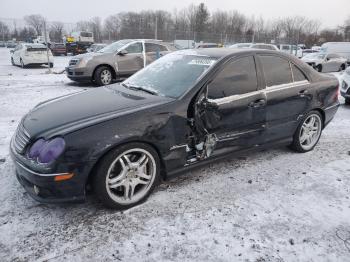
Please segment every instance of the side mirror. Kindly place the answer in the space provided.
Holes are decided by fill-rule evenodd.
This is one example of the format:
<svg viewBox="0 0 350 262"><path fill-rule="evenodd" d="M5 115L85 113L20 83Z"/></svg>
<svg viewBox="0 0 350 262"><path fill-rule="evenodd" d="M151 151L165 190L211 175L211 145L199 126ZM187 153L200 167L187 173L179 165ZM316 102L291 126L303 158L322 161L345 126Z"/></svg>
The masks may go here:
<svg viewBox="0 0 350 262"><path fill-rule="evenodd" d="M123 49L124 50L120 50L117 54L123 56L127 54L128 54L127 50Z"/></svg>

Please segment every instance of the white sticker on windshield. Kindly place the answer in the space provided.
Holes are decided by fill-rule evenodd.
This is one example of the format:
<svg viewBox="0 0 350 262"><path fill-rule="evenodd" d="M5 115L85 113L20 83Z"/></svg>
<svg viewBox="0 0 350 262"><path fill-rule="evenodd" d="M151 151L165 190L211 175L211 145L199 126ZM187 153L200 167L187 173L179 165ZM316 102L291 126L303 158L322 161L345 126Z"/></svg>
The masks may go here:
<svg viewBox="0 0 350 262"><path fill-rule="evenodd" d="M209 66L213 65L216 61L217 60L207 59L194 59L192 60L187 64L192 65L200 65Z"/></svg>

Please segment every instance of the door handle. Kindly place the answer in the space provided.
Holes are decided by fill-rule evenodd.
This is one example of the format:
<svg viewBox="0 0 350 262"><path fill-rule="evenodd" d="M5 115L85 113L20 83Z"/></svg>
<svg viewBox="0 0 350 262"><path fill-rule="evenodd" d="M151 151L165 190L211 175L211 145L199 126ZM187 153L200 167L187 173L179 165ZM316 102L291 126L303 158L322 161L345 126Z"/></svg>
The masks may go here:
<svg viewBox="0 0 350 262"><path fill-rule="evenodd" d="M250 103L249 102L249 107L256 108L258 108L266 105L266 100L264 99L259 99L255 101L254 101Z"/></svg>
<svg viewBox="0 0 350 262"><path fill-rule="evenodd" d="M304 90L299 91L299 93L298 93L300 97L304 97L308 92L308 90L306 89L302 89Z"/></svg>

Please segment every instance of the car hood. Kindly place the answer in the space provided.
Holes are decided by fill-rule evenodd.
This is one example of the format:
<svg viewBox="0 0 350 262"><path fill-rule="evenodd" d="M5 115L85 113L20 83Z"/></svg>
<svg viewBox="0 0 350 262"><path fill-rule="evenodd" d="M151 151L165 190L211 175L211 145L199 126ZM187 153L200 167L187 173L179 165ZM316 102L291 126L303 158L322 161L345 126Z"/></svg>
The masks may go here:
<svg viewBox="0 0 350 262"><path fill-rule="evenodd" d="M34 108L24 117L23 122L24 127L31 137L61 135L89 126L118 117L118 116L143 110L147 108L167 103L174 101L174 99L160 96L156 96L145 93L141 91L133 91L118 84L107 87L101 87L93 90L76 93L56 98L39 104Z"/></svg>
<svg viewBox="0 0 350 262"><path fill-rule="evenodd" d="M78 59L91 58L100 57L109 56L112 54L108 53L103 53L93 52L89 52L91 53L86 53L77 55L72 58L74 58Z"/></svg>

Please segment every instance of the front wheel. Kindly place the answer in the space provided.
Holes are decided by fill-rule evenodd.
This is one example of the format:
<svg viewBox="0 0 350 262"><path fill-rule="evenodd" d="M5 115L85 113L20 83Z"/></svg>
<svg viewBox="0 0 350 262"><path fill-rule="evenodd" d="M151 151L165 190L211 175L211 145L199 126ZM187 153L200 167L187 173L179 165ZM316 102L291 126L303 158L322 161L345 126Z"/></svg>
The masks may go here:
<svg viewBox="0 0 350 262"><path fill-rule="evenodd" d="M322 118L321 114L317 111L312 111L307 114L303 120L299 125L294 135L292 145L291 143L291 148L297 151L302 153L310 151L314 149L320 138L322 132L323 124Z"/></svg>
<svg viewBox="0 0 350 262"><path fill-rule="evenodd" d="M345 103L346 105L350 105L350 98L345 98Z"/></svg>
<svg viewBox="0 0 350 262"><path fill-rule="evenodd" d="M126 209L139 204L146 200L160 180L160 161L157 153L151 146L141 143L131 143L123 145L107 154L100 162L96 170L93 180L93 187L97 196L107 207L119 209Z"/></svg>
<svg viewBox="0 0 350 262"><path fill-rule="evenodd" d="M104 85L108 85L112 83L113 77L111 69L105 66L100 66L102 67L97 68L94 74L94 79L97 85L100 86Z"/></svg>
<svg viewBox="0 0 350 262"><path fill-rule="evenodd" d="M340 72L345 70L346 69L346 65L344 64L343 63L340 67L339 72L340 70Z"/></svg>
<svg viewBox="0 0 350 262"><path fill-rule="evenodd" d="M53 62L52 64L51 62L49 65L50 68L53 68L54 66Z"/></svg>
<svg viewBox="0 0 350 262"><path fill-rule="evenodd" d="M11 64L14 66L15 65L13 57L11 57Z"/></svg>

